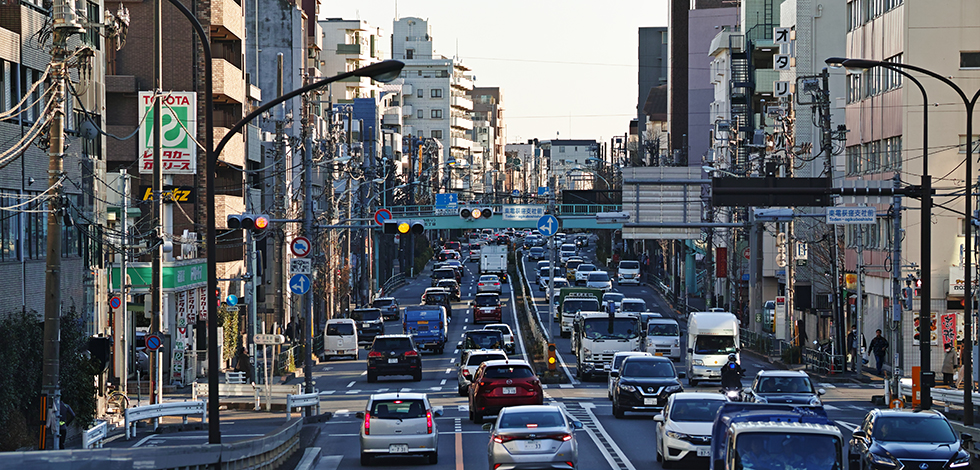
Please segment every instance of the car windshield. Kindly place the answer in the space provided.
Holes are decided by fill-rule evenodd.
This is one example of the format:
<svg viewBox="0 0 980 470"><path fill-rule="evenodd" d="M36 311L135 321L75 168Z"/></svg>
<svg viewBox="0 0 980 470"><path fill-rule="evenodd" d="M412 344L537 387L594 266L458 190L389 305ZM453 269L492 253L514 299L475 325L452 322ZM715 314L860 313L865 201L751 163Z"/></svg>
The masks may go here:
<svg viewBox="0 0 980 470"><path fill-rule="evenodd" d="M507 411L500 420L498 426L499 429L519 429L521 430L565 426L565 421L560 411Z"/></svg>
<svg viewBox="0 0 980 470"><path fill-rule="evenodd" d="M620 366L627 357L630 357L630 355L618 355L614 356L613 361L612 368L615 369L619 369Z"/></svg>
<svg viewBox="0 0 980 470"><path fill-rule="evenodd" d="M425 404L422 400L412 399L392 399L390 400L380 400L373 402L370 412L372 418L381 419L403 419L422 418L426 417L426 409Z"/></svg>
<svg viewBox="0 0 980 470"><path fill-rule="evenodd" d="M599 317L601 318L590 318L585 320L584 329L584 336L589 339L596 340L606 340L610 339L625 340L636 338L638 334L638 327L636 318L616 318L611 321L607 318Z"/></svg>
<svg viewBox="0 0 980 470"><path fill-rule="evenodd" d="M375 300L372 305L373 307L378 308L386 308L391 306L394 304L394 300L390 299L378 299L380 300Z"/></svg>
<svg viewBox="0 0 980 470"><path fill-rule="evenodd" d="M476 295L475 302L477 306L485 307L492 306L499 306L500 304L499 297L494 295Z"/></svg>
<svg viewBox="0 0 980 470"><path fill-rule="evenodd" d="M501 354L474 354L469 356L466 363L467 366L478 366L482 363L487 361L496 360L503 360L507 358Z"/></svg>
<svg viewBox="0 0 980 470"><path fill-rule="evenodd" d="M372 321L377 320L381 318L381 314L380 310L376 309L366 309L364 310L355 310L351 312L351 318L357 321Z"/></svg>
<svg viewBox="0 0 980 470"><path fill-rule="evenodd" d="M494 349L502 347L502 334L498 331L486 331L484 332L470 332L466 333L466 338L464 342L464 348L469 349Z"/></svg>
<svg viewBox="0 0 980 470"><path fill-rule="evenodd" d="M609 301L617 302L618 303L622 301L625 295L620 293L607 293L602 296L602 301L604 304Z"/></svg>
<svg viewBox="0 0 980 470"><path fill-rule="evenodd" d="M333 336L354 335L354 325L349 323L332 323L327 325L327 329L326 334L329 336Z"/></svg>
<svg viewBox="0 0 980 470"><path fill-rule="evenodd" d="M619 265L619 269L635 270L639 269L639 263L636 261L622 261Z"/></svg>
<svg viewBox="0 0 980 470"><path fill-rule="evenodd" d="M538 254L539 253L543 253L544 251L544 249L540 247L534 247L529 251L532 253Z"/></svg>
<svg viewBox="0 0 980 470"><path fill-rule="evenodd" d="M700 335L697 338L693 349L696 354L728 354L736 352L736 344L733 336L727 335L712 335L708 336Z"/></svg>
<svg viewBox="0 0 980 470"><path fill-rule="evenodd" d="M744 433L737 436L735 446L735 468L761 469L826 470L841 470L841 463L837 460L841 454L841 443L837 437L823 434L795 433L779 432L781 433ZM786 451L793 448L793 452Z"/></svg>
<svg viewBox="0 0 980 470"><path fill-rule="evenodd" d="M412 344L410 339L406 337L398 337L392 338L376 338L373 343L372 350L377 350L386 351L390 350L394 351L399 350L409 350L413 349Z"/></svg>
<svg viewBox="0 0 980 470"><path fill-rule="evenodd" d="M948 423L943 418L933 415L917 416L880 417L874 421L873 438L881 441L902 442L947 443L952 443L956 441L956 436Z"/></svg>
<svg viewBox="0 0 980 470"><path fill-rule="evenodd" d="M669 411L669 416L672 421L693 422L713 422L718 409L726 401L722 399L687 399L679 400L675 399Z"/></svg>
<svg viewBox="0 0 980 470"><path fill-rule="evenodd" d="M572 313L580 311L599 311L599 304L598 300L593 298L587 299L569 299L567 297L563 303L562 310L564 312Z"/></svg>
<svg viewBox="0 0 980 470"><path fill-rule="evenodd" d="M583 272L592 271L596 270L596 269L595 265L589 264L580 264L577 268L577 272Z"/></svg>
<svg viewBox="0 0 980 470"><path fill-rule="evenodd" d="M484 328L486 329L490 329L500 331L503 335L508 335L512 334L511 330L510 330L509 326L502 324L498 324L496 325L489 325Z"/></svg>
<svg viewBox="0 0 980 470"><path fill-rule="evenodd" d="M450 299L447 294L443 292L435 292L426 294L426 304L438 303L442 303L446 302Z"/></svg>
<svg viewBox="0 0 980 470"><path fill-rule="evenodd" d="M445 249L450 250L458 251L460 248L460 243L458 242L447 242L445 245Z"/></svg>
<svg viewBox="0 0 980 470"><path fill-rule="evenodd" d="M671 323L652 323L648 325L648 336L679 336L679 329L677 324Z"/></svg>
<svg viewBox="0 0 980 470"><path fill-rule="evenodd" d="M441 287L454 288L458 287L458 285L455 281L451 280L442 280L437 283L437 286Z"/></svg>
<svg viewBox="0 0 980 470"><path fill-rule="evenodd" d="M814 393L813 387L808 377L774 377L770 376L760 378L757 384L757 393L774 393L778 394L795 393L803 393L810 394Z"/></svg>
<svg viewBox="0 0 980 470"><path fill-rule="evenodd" d="M590 282L597 281L595 282L609 281L609 278L606 272L595 272L588 275L588 281Z"/></svg>
<svg viewBox="0 0 980 470"><path fill-rule="evenodd" d="M455 271L451 268L444 268L442 269L437 269L434 273L434 277L438 279L441 278L455 278Z"/></svg>
<svg viewBox="0 0 980 470"><path fill-rule="evenodd" d="M496 276L481 276L479 280L479 282L485 282L483 283L492 282L499 282L499 278Z"/></svg>
<svg viewBox="0 0 980 470"><path fill-rule="evenodd" d="M485 368L483 378L498 379L529 378L534 376L534 374L530 367L523 365L500 365Z"/></svg>
<svg viewBox="0 0 980 470"><path fill-rule="evenodd" d="M566 263L566 269L571 270L575 270L579 267L578 266L582 264L582 261L570 261Z"/></svg>
<svg viewBox="0 0 980 470"><path fill-rule="evenodd" d="M641 302L623 302L621 308L622 312L634 312L638 313L646 311L645 303Z"/></svg>
<svg viewBox="0 0 980 470"><path fill-rule="evenodd" d="M553 284L555 288L568 287L568 282L566 279L560 278L554 278L553 283Z"/></svg>
<svg viewBox="0 0 980 470"><path fill-rule="evenodd" d="M621 375L625 377L649 377L658 378L675 377L676 375L671 363L666 361L639 360L635 359L633 360L625 361Z"/></svg>

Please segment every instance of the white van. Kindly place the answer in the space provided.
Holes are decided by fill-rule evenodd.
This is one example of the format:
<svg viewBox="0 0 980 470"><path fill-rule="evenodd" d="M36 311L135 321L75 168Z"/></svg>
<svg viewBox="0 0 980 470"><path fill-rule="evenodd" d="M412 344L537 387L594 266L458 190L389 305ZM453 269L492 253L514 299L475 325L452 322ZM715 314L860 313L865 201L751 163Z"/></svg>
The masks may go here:
<svg viewBox="0 0 980 470"><path fill-rule="evenodd" d="M647 323L647 333L645 342L646 352L658 356L666 356L676 361L680 360L681 353L680 340L680 329L677 321L667 318L651 318Z"/></svg>
<svg viewBox="0 0 980 470"><path fill-rule="evenodd" d="M358 348L358 339L356 323L353 319L348 318L328 319L324 334L324 346L323 357L326 361L333 356L349 356L357 360Z"/></svg>
<svg viewBox="0 0 980 470"><path fill-rule="evenodd" d="M577 252L577 247L573 244L562 244L560 247L560 263L564 264L569 258L576 256Z"/></svg>

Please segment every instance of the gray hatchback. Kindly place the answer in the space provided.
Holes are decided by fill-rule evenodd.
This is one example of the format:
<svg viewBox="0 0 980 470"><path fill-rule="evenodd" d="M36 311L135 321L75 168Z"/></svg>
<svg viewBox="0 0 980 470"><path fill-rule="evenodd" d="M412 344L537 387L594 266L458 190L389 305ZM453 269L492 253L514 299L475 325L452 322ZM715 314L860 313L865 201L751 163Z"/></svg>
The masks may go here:
<svg viewBox="0 0 980 470"><path fill-rule="evenodd" d="M501 410L495 423L485 424L483 428L491 432L488 448L489 469L508 470L520 468L551 469L575 469L577 464L578 447L574 432L583 427L582 422L570 420L557 405L533 405L508 407Z"/></svg>
<svg viewBox="0 0 980 470"><path fill-rule="evenodd" d="M443 407L432 407L425 393L385 393L371 395L364 411L358 412L356 416L362 419L360 431L360 459L362 467L370 465L374 456L424 456L429 464L436 464L438 460L438 432L435 417L443 414Z"/></svg>

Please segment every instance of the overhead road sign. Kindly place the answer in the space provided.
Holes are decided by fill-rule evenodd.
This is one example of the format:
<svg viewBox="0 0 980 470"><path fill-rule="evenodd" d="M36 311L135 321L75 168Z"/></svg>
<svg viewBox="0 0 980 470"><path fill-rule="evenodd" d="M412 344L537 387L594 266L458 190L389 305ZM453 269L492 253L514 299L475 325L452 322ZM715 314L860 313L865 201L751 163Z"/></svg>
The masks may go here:
<svg viewBox="0 0 980 470"><path fill-rule="evenodd" d="M303 236L295 237L290 244L290 249L293 255L297 257L305 257L309 255L312 249L312 245L309 239Z"/></svg>
<svg viewBox="0 0 980 470"><path fill-rule="evenodd" d="M876 224L877 211L875 207L863 206L854 206L842 207L829 207L826 211L826 224L843 225L870 224Z"/></svg>
<svg viewBox="0 0 980 470"><path fill-rule="evenodd" d="M503 205L503 220L536 220L545 215L545 205Z"/></svg>
<svg viewBox="0 0 980 470"><path fill-rule="evenodd" d="M447 215L456 212L458 205L458 194L454 193L437 193L435 198L434 211L436 215Z"/></svg>
<svg viewBox="0 0 980 470"><path fill-rule="evenodd" d="M543 216L538 220L537 227L538 231L544 236L549 237L553 236L558 231L559 227L558 220L552 215L548 214Z"/></svg>
<svg viewBox="0 0 980 470"><path fill-rule="evenodd" d="M550 191L548 187L538 187L537 190L537 195L540 196L546 196L550 195Z"/></svg>
<svg viewBox="0 0 980 470"><path fill-rule="evenodd" d="M295 274L290 278L289 283L289 290L294 294L298 295L302 295L306 294L309 290L311 286L310 278L304 274Z"/></svg>
<svg viewBox="0 0 980 470"><path fill-rule="evenodd" d="M754 220L768 222L788 222L792 221L794 216L793 209L787 208L758 208L753 210Z"/></svg>

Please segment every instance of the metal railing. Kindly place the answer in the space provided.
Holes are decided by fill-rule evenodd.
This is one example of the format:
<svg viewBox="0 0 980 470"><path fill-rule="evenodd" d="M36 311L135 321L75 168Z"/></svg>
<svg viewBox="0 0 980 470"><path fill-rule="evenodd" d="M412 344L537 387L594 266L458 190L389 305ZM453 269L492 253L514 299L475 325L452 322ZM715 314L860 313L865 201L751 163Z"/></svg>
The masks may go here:
<svg viewBox="0 0 980 470"><path fill-rule="evenodd" d="M492 209L495 214L502 213L504 204L477 204L475 205L460 205L453 209L441 209L437 211L434 205L394 206L388 207L395 219L403 217L418 217L444 215L455 215L457 210L466 207L488 207ZM557 204L555 212L559 215L594 215L599 212L615 212L622 211L624 204Z"/></svg>
<svg viewBox="0 0 980 470"><path fill-rule="evenodd" d="M778 339L772 334L764 333L757 333L745 328L740 328L740 337L741 347L766 356L770 358L781 358L784 352L788 350L794 346L787 341Z"/></svg>
<svg viewBox="0 0 980 470"><path fill-rule="evenodd" d="M159 418L166 416L182 416L184 424L187 424L187 415L200 415L203 423L207 421L205 401L186 401L182 402L176 402L162 403L132 408L125 409L125 419L126 439L130 440L132 430L135 435L134 429L135 423L142 420L150 419L154 419L154 431L159 425Z"/></svg>
<svg viewBox="0 0 980 470"><path fill-rule="evenodd" d="M406 281L404 273L397 273L392 276L382 284L376 297L380 297L391 296L395 289L405 285Z"/></svg>
<svg viewBox="0 0 980 470"><path fill-rule="evenodd" d="M291 347L279 353L276 359L276 370L275 375L285 375L294 370L302 367L303 349L303 345L299 344Z"/></svg>
<svg viewBox="0 0 980 470"><path fill-rule="evenodd" d="M94 447L101 448L103 440L108 436L108 425L107 421L99 421L92 427L85 430L82 434L82 445L83 449L90 449Z"/></svg>
<svg viewBox="0 0 980 470"><path fill-rule="evenodd" d="M836 355L816 349L808 348L804 348L802 352L802 360L807 370L814 371L823 374L836 374L844 372L846 368L846 357L843 355Z"/></svg>
<svg viewBox="0 0 980 470"><path fill-rule="evenodd" d="M522 257L523 250L519 250L515 252L515 262L518 266L515 267L518 275L518 279L522 286L522 298L524 305L524 314L531 319L528 322L528 329L530 330L534 344L540 345L540 350L535 353L547 357L546 347L550 340L549 336L541 322L540 318L537 314L533 296L528 295L532 291L528 280L525 275Z"/></svg>

